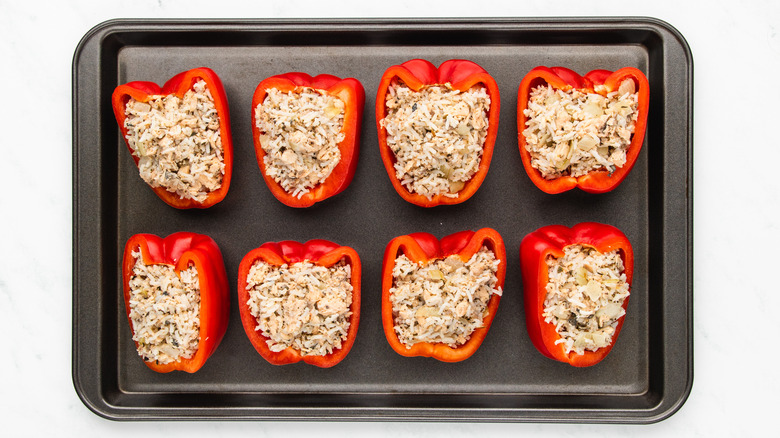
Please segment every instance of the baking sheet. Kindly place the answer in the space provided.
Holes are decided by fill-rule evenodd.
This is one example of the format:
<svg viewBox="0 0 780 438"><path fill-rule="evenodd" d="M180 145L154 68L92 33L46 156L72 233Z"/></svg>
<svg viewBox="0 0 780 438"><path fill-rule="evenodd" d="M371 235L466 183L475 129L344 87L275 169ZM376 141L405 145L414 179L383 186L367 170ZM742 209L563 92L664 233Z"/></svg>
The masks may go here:
<svg viewBox="0 0 780 438"><path fill-rule="evenodd" d="M100 416L122 420L171 419L465 420L653 423L669 416L683 404L692 384L692 57L683 37L668 24L652 18L578 19L326 20L315 21L219 20L116 20L102 23L87 33L76 50L73 67L74 193L73 377L76 390L86 405ZM245 253L267 241L325 239L356 248L363 262L361 322L354 348L343 362L328 370L302 364L271 366L256 353L243 332L233 289L230 324L222 344L199 372L158 374L148 369L136 354L122 304L120 260L125 241L136 232L164 235L183 230L211 235L222 248L231 287L236 288L238 264ZM386 68L413 58L426 58L436 64L459 57L477 62L496 79L502 96L499 130L490 171L478 192L464 204L424 209L404 202L392 188L380 160L373 109L379 79ZM615 191L597 196L576 191L550 196L537 189L523 171L516 140L516 94L521 78L536 65L562 65L583 73L598 68L637 67L647 74L652 92L646 142L631 174ZM459 230L492 227L501 232L507 247L508 268L503 298L492 328L478 352L466 361L448 365L429 358L405 358L392 351L383 335L380 315L381 261L386 244L397 235L426 230L439 238ZM624 231L634 246L636 262L631 298L623 330L612 353L597 366L579 370L545 358L532 345L525 330L518 248L524 235L544 225L559 223L569 226L585 221L609 222ZM162 83L178 72L201 66L213 68L223 81L229 101L235 160L231 189L223 202L206 210L178 211L164 204L140 178L119 134L109 103L115 86L135 79ZM306 210L288 208L271 196L256 164L250 126L251 96L261 79L290 71L358 78L366 90L359 165L351 186L341 194Z"/></svg>

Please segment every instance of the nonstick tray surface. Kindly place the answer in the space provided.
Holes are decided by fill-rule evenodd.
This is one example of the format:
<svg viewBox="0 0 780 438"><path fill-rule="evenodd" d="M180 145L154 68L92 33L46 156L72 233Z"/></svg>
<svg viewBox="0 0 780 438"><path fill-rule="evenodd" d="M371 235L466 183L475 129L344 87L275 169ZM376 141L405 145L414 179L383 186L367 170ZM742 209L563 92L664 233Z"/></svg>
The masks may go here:
<svg viewBox="0 0 780 438"><path fill-rule="evenodd" d="M73 66L73 381L80 398L98 415L117 420L180 419L426 420L651 423L673 415L689 394L693 379L692 200L692 56L683 37L667 23L651 18L570 18L566 19L327 20L116 20L102 23L85 35L75 52ZM415 58L425 58L437 65L450 58L473 59L497 79L501 94L500 125L491 168L480 190L464 204L426 209L407 203L393 190L380 160L374 115L377 86L385 68ZM539 191L525 174L518 151L516 123L517 88L524 75L536 65L568 67L578 72L636 66L649 77L651 96L648 128L643 149L629 177L611 193L592 195L576 190L553 196ZM384 337L380 318L381 262L385 246L395 236L424 230L440 237L459 231L492 226L501 233L507 247L508 268L503 298L491 329L477 354L460 363L444 363L428 358L405 358L393 352ZM361 320L356 343L344 361L329 370L306 365L272 366L255 353L241 326L235 289L239 262L246 253L266 241L324 239L356 248L363 263ZM633 244L636 262L632 293L623 331L609 357L594 367L579 369L547 359L534 348L525 329L518 247L524 235L542 226L557 223L569 226L586 220L612 224L624 231ZM224 202L206 210L179 211L164 204L140 178L120 136L109 100L115 86L137 79L162 83L178 72L201 66L213 68L223 80L229 101L235 158L232 184ZM125 241L136 232L164 235L183 230L211 235L222 249L232 291L230 323L222 344L199 372L158 374L145 367L135 351L122 302L120 261ZM250 122L252 92L262 78L291 71L359 78L367 90L358 169L348 190L309 209L292 209L275 200L263 181L255 159Z"/></svg>

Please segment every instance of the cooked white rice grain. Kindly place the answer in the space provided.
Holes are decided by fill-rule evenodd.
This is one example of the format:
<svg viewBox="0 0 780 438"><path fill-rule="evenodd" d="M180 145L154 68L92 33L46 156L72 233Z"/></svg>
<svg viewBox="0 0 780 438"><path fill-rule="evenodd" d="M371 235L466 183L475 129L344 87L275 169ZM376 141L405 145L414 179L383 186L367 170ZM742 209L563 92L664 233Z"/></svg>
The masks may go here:
<svg viewBox="0 0 780 438"><path fill-rule="evenodd" d="M138 345L138 353L144 361L165 364L192 357L197 350L200 337L200 294L198 272L194 266L190 266L177 275L173 266L162 264L145 265L139 248L131 253L135 260L132 275L129 282L130 294L130 317L133 327L133 339Z"/></svg>
<svg viewBox="0 0 780 438"><path fill-rule="evenodd" d="M557 332L561 337L555 344L563 343L566 353L573 351L577 354L583 354L585 350L592 351L610 345L618 323L618 319L624 315L623 303L629 295L629 288L624 271L623 261L617 251L601 253L593 248L581 245L572 245L564 248L564 256L559 258L548 257L547 262L549 279L543 314L545 322L554 324Z"/></svg>
<svg viewBox="0 0 780 438"><path fill-rule="evenodd" d="M342 261L328 268L306 261L280 266L274 266L258 260L250 269L247 280L247 289L249 296L247 303L258 324L255 329L268 338L267 343L271 351L278 352L291 347L304 356L323 356L341 348L346 339L350 325L352 299L351 266Z"/></svg>
<svg viewBox="0 0 780 438"><path fill-rule="evenodd" d="M379 122L387 130L387 145L392 149L396 159L395 167L396 177L410 192L426 196L429 200L438 195L456 198L458 193L479 169L488 128L488 117L491 101L484 86L476 86L464 92L453 89L450 84L428 86L418 91L413 91L401 81L397 81L388 88L386 100L387 116Z"/></svg>
<svg viewBox="0 0 780 438"><path fill-rule="evenodd" d="M531 164L548 180L568 175L578 177L595 170L606 169L611 173L625 165L627 150L630 144L638 114L638 97L632 80L628 79L620 85L619 89L604 96L596 93L585 93L576 89L566 91L543 85L533 88L524 114L527 118L525 131L526 149L531 154Z"/></svg>
<svg viewBox="0 0 780 438"><path fill-rule="evenodd" d="M390 301L392 305L395 331L399 339L408 349L417 342L443 343L454 348L467 342L475 330L483 326L483 319L487 314L489 302L493 294L502 295L501 288L496 286L498 281L496 274L500 262L488 248L483 247L465 263L456 254L424 264L415 264L403 254L396 258L393 273L393 286L390 290Z"/></svg>
<svg viewBox="0 0 780 438"><path fill-rule="evenodd" d="M124 125L127 130L126 139L135 156L139 158L138 167L141 178L152 187L162 187L184 199L191 199L202 203L209 194L221 187L225 170L219 117L211 94L204 81L200 80L193 84L192 89L188 90L182 98L172 95L150 96L151 101L141 102L132 98L126 103Z"/></svg>
<svg viewBox="0 0 780 438"><path fill-rule="evenodd" d="M286 192L299 198L327 179L341 159L341 153L337 145L344 140L345 134L341 132L344 124L345 104L338 98L311 88L305 88L300 92L282 92L275 88L267 89L267 95L263 102L255 108L256 125L261 133L260 143L266 154L264 158L266 173L282 186Z"/></svg>

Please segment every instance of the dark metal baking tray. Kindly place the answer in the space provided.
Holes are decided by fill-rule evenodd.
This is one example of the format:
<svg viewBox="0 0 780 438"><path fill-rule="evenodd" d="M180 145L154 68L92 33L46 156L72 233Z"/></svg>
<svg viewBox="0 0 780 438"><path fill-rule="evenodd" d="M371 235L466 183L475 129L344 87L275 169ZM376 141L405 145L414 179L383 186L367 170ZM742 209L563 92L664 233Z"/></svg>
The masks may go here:
<svg viewBox="0 0 780 438"><path fill-rule="evenodd" d="M684 402L692 386L693 357L692 302L692 57L684 38L668 24L651 18L508 19L418 20L121 20L102 23L87 33L75 51L73 66L73 382L82 401L98 415L117 420L201 419L426 420L651 423L672 415ZM144 366L134 350L121 299L119 256L129 235L142 232L166 235L181 229L208 234L220 244L233 289L242 255L265 241L323 238L356 248L363 260L362 315L357 340L346 360L329 370L304 365L271 366L258 356L242 331L234 289L229 327L221 346L198 373L157 374ZM491 170L475 197L460 205L423 209L403 201L392 188L379 157L373 107L379 78L387 67L419 56L438 64L450 58L472 59L496 78L502 95L500 125ZM516 92L522 77L535 65L564 65L582 73L598 68L638 67L647 74L652 92L646 142L632 173L615 191L597 196L576 191L550 196L537 189L523 171L516 141ZM385 245L395 236L422 230L440 237L459 230L494 227L502 234L508 249L508 269L503 299L490 333L476 354L464 362L449 364L426 358L405 358L393 352L383 336L380 314L380 268ZM622 335L606 360L594 367L578 369L544 358L532 345L525 330L518 248L523 235L547 224L561 223L569 226L582 221L601 221L621 228L633 243L637 260L632 295ZM109 103L114 86L132 80L164 81L178 72L200 66L212 67L223 80L229 100L236 161L231 189L223 203L203 211L178 211L166 205L141 181L120 137ZM250 104L253 91L262 78L292 70L358 78L367 90L358 170L349 189L334 198L305 210L288 208L271 196L258 171L251 139Z"/></svg>

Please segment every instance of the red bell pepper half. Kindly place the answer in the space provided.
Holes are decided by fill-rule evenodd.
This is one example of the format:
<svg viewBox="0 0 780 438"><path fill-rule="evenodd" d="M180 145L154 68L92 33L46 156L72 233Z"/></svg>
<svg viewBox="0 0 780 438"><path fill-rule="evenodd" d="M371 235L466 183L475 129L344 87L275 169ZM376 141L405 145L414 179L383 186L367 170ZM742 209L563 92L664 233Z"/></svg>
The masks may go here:
<svg viewBox="0 0 780 438"><path fill-rule="evenodd" d="M126 138L128 133L125 123L126 116L125 111L127 103L131 98L141 102L147 102L158 96L175 95L181 98L197 81L202 80L206 83L214 101L220 124L220 135L222 143L225 168L222 183L219 189L209 193L206 199L202 203L192 199L180 198L177 194L169 191L162 187L152 187L153 191L165 202L171 206L179 209L200 208L207 208L221 202L227 194L231 182L233 154L229 112L227 97L221 81L215 72L205 67L200 67L177 74L169 80L161 87L156 83L144 81L134 81L118 86L112 94L112 108L123 138L137 167L140 158L135 155Z"/></svg>
<svg viewBox="0 0 780 438"><path fill-rule="evenodd" d="M344 359L352 347L356 338L360 318L361 290L361 263L358 253L352 248L338 245L327 240L315 239L302 244L294 241L268 242L249 252L241 261L238 274L238 296L240 315L244 329L251 343L259 354L270 363L274 365L292 364L300 361L323 368L332 367ZM250 297L247 289L249 272L256 261L260 261L276 266L301 262L306 260L319 266L330 267L343 260L351 267L352 302L350 308L351 314L347 337L342 343L342 347L325 356L305 355L290 347L278 352L271 351L267 343L269 339L256 329L257 321L247 304Z"/></svg>
<svg viewBox="0 0 780 438"><path fill-rule="evenodd" d="M455 59L446 61L437 68L429 61L421 59L414 59L387 69L381 78L376 99L376 120L380 152L385 167L393 187L403 199L418 206L429 207L462 203L474 195L483 182L489 169L498 130L500 106L500 96L496 81L481 67L472 61ZM449 197L442 194L434 196L429 200L426 196L410 192L396 176L394 166L396 160L395 155L387 143L387 131L380 123L387 115L386 98L390 85L397 79L402 80L411 90L419 91L428 86L449 84L456 90L464 92L476 85L484 86L491 100L488 118L488 129L478 170L459 192L457 197Z"/></svg>
<svg viewBox="0 0 780 438"><path fill-rule="evenodd" d="M197 269L200 289L200 331L197 351L191 358L165 364L160 364L153 362L144 362L150 369L162 373L178 370L193 373L202 367L221 342L227 328L229 316L229 288L223 259L219 248L214 240L207 236L188 232L178 232L163 238L150 234L136 234L127 241L124 252L122 267L125 306L131 331L133 331L133 324L130 315L130 282L136 260L131 254L139 248L144 264L164 264L173 266L177 274L192 265Z"/></svg>
<svg viewBox="0 0 780 438"><path fill-rule="evenodd" d="M518 92L517 117L518 141L521 158L526 171L533 183L543 191L552 194L560 193L577 187L589 193L604 193L613 190L624 180L633 167L643 145L646 129L649 104L649 86L647 78L640 70L632 67L626 67L613 72L605 70L594 70L582 76L567 68L561 67L546 67L540 66L531 70L521 81ZM579 177L565 176L549 180L544 178L540 171L531 166L531 154L526 148L526 140L523 132L526 128L527 117L524 112L528 105L529 96L534 88L547 84L554 88L564 90L577 89L583 92L605 95L618 89L621 83L627 79L632 79L638 93L638 116L635 122L635 129L631 143L627 150L626 163L612 172L606 169L595 170Z"/></svg>
<svg viewBox="0 0 780 438"><path fill-rule="evenodd" d="M610 225L590 222L578 224L571 228L560 225L545 226L529 234L522 240L520 248L521 271L523 279L524 299L527 331L535 347L546 357L559 361L568 363L576 367L585 367L595 365L606 357L616 342L626 315L618 319L618 324L612 338L612 343L595 351L585 351L582 355L572 351L566 354L564 345L554 343L562 337L556 332L555 324L545 322L543 315L545 299L547 295L546 286L549 282L548 267L546 261L548 257L564 257L564 248L576 244L591 247L602 253L618 250L623 261L626 280L630 287L633 278L634 260L632 247L627 237L618 229ZM622 307L627 310L628 296L624 301Z"/></svg>
<svg viewBox="0 0 780 438"><path fill-rule="evenodd" d="M252 112L251 117L254 143L257 162L265 181L271 192L279 201L291 207L304 208L333 196L345 190L352 181L358 162L361 127L365 96L364 88L358 80L353 78L341 79L333 75L323 74L313 77L305 73L293 72L266 78L257 86L252 99ZM257 127L255 109L264 102L268 90L274 88L282 92L299 92L306 88L312 88L341 100L345 105L342 131L344 138L338 145L341 155L340 161L326 180L313 188L299 198L289 193L266 172L264 160L266 154L262 147L260 140L261 133Z"/></svg>
<svg viewBox="0 0 780 438"><path fill-rule="evenodd" d="M483 327L476 329L466 343L455 348L443 343L417 342L409 348L400 341L394 329L395 325L390 290L393 286L393 272L396 258L403 254L413 262L424 264L456 254L465 262L484 246L490 250L500 262L496 274L497 279L496 288L503 288L506 272L506 252L503 240L498 232L489 228L484 228L475 232L470 230L462 231L445 237L440 240L428 233L421 232L397 237L390 241L384 254L382 274L382 322L385 335L392 349L402 356L411 357L418 356L431 357L444 362L458 362L467 359L476 352L487 334L498 309L501 295L492 294L487 307L488 312L483 321Z"/></svg>

